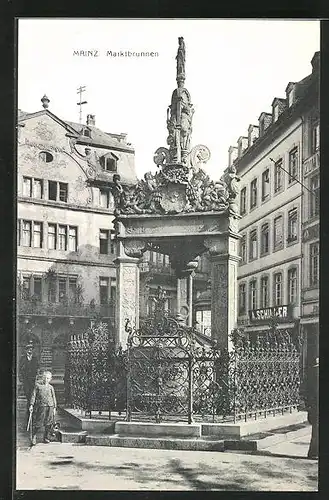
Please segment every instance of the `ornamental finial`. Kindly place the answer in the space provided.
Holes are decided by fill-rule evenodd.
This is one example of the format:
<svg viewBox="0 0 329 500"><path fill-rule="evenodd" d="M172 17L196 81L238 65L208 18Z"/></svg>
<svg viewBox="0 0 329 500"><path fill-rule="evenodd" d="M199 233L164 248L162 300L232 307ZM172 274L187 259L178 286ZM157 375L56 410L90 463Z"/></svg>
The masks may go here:
<svg viewBox="0 0 329 500"><path fill-rule="evenodd" d="M44 94L44 95L41 99L42 105L44 109L47 109L49 106L50 99L46 96L46 94Z"/></svg>

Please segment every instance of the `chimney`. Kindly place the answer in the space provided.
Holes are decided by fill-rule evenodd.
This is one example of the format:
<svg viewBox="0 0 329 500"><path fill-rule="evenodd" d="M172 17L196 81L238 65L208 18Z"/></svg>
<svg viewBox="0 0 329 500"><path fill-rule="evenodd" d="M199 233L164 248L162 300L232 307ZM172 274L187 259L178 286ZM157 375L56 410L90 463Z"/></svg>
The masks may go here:
<svg viewBox="0 0 329 500"><path fill-rule="evenodd" d="M248 128L248 147L251 147L255 141L259 136L259 126L254 125L250 124Z"/></svg>
<svg viewBox="0 0 329 500"><path fill-rule="evenodd" d="M230 146L228 150L229 155L228 160L228 166L231 167L231 166L235 160L238 156L238 148L235 146Z"/></svg>
<svg viewBox="0 0 329 500"><path fill-rule="evenodd" d="M95 126L95 115L89 114L88 113L87 118L86 124L91 126Z"/></svg>
<svg viewBox="0 0 329 500"><path fill-rule="evenodd" d="M267 128L271 125L272 121L272 114L270 113L262 112L259 118L259 135L260 137L263 136Z"/></svg>
<svg viewBox="0 0 329 500"><path fill-rule="evenodd" d="M238 157L240 158L245 150L248 148L248 138L243 136L240 136L238 140Z"/></svg>

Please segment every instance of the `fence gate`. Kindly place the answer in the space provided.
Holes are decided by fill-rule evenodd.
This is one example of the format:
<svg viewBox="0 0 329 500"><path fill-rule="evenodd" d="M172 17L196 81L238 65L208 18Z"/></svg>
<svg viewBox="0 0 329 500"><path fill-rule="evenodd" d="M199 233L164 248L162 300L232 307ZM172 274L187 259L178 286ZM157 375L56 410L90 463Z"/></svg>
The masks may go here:
<svg viewBox="0 0 329 500"><path fill-rule="evenodd" d="M126 328L129 332L128 341L127 364L128 369L127 382L127 417L128 421L135 419L141 420L146 419L155 419L156 423L165 420L187 420L190 424L192 420L192 392L193 381L192 358L193 339L188 330L173 318L163 316L158 322L153 319L147 320L138 332L132 330L127 322Z"/></svg>

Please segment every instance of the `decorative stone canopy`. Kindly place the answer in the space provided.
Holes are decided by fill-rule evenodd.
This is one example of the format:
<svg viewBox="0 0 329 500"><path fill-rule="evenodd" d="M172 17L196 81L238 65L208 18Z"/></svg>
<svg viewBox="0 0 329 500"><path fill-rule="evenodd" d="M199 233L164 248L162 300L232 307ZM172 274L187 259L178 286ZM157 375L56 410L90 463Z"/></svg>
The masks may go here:
<svg viewBox="0 0 329 500"><path fill-rule="evenodd" d="M167 111L167 126L168 132L167 143L169 148L161 147L156 150L153 159L159 169L156 173L148 172L143 177L135 186L127 187L121 185L119 175L113 177L114 185L112 189L116 206L117 214L171 214L195 212L229 211L237 214L237 207L235 201L238 192L237 185L238 179L234 165L230 166L228 182L212 180L200 166L210 159L210 151L206 146L200 145L190 148L192 129L192 120L194 111L189 92L184 86L185 80L185 45L183 37L179 37L179 45L176 58L177 64L177 87L172 94L171 103Z"/></svg>
<svg viewBox="0 0 329 500"><path fill-rule="evenodd" d="M116 208L114 221L117 246L117 293L116 312L117 340L123 344L127 343L127 333L124 327L127 319L138 329L139 319L139 260L144 252L149 250L168 255L177 278L177 313L181 314L182 310L188 309L187 321L191 323L193 300L193 274L197 263L195 259L205 252L209 252L211 264L211 300L212 340L220 340L220 345L226 348L229 343L229 334L236 323L236 281L238 260L238 221L240 217L235 200L238 194L238 181L235 166L231 165L220 180L213 182L201 166L210 158L209 148L200 145L190 148L193 110L189 93L184 86L185 80L185 42L180 36L177 57L177 87L173 93L167 115L168 143L169 148L161 147L155 151L154 160L159 170L155 173L148 172L133 187L121 184L119 175L114 174L112 190Z"/></svg>

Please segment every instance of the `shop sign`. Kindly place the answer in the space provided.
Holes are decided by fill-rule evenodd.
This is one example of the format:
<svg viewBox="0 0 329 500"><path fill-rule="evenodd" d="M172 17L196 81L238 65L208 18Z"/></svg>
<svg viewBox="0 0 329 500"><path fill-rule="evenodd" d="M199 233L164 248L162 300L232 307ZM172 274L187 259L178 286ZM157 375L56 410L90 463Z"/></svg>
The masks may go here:
<svg viewBox="0 0 329 500"><path fill-rule="evenodd" d="M291 306L287 305L283 305L281 306L277 306L253 310L249 310L249 316L250 322L267 322L274 319L281 321L292 319L292 313Z"/></svg>

